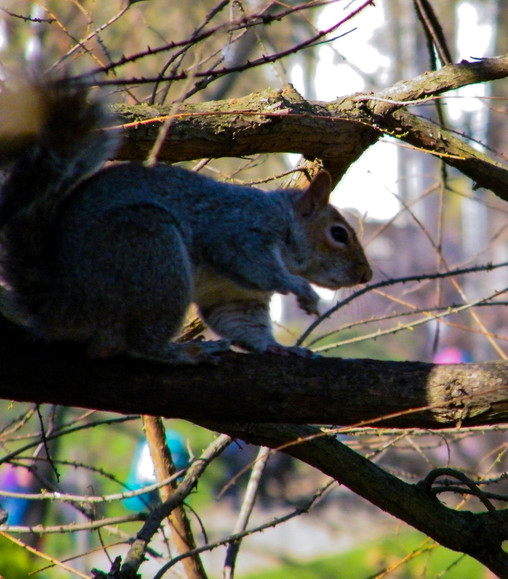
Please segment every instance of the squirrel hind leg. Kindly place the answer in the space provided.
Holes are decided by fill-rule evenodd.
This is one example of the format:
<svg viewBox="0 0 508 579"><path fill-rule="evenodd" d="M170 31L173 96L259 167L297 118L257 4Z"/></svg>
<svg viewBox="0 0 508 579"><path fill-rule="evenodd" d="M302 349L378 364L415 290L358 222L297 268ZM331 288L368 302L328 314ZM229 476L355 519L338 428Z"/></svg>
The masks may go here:
<svg viewBox="0 0 508 579"><path fill-rule="evenodd" d="M200 314L207 325L219 335L231 341L234 345L251 352L265 353L269 348L279 345L273 336L271 322L269 314L269 293L265 299L248 299L228 302L206 307L200 306Z"/></svg>
<svg viewBox="0 0 508 579"><path fill-rule="evenodd" d="M159 328L141 328L136 331L125 332L125 336L120 332L115 333L110 331L99 332L88 342L87 351L89 357L93 359L105 359L120 354L125 353L134 358L149 360L171 365L190 365L209 364L216 365L220 360L220 355L230 350L231 343L229 340L205 341L196 340L183 343L173 343L168 339L175 333L162 323Z"/></svg>

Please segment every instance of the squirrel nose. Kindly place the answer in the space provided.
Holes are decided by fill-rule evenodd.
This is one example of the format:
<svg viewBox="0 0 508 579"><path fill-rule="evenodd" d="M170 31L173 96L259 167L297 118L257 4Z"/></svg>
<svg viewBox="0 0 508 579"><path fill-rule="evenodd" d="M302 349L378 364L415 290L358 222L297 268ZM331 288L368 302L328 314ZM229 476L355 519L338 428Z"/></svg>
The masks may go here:
<svg viewBox="0 0 508 579"><path fill-rule="evenodd" d="M359 280L359 283L362 284L369 282L372 279L373 275L371 268L367 266L367 267L362 273Z"/></svg>

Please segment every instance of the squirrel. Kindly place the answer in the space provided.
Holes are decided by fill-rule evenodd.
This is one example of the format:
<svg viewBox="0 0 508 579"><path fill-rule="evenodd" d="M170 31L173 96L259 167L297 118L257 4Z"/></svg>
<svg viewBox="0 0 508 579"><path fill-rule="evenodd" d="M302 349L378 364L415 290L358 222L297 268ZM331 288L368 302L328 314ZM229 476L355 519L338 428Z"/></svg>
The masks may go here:
<svg viewBox="0 0 508 579"><path fill-rule="evenodd" d="M28 328L46 341L67 340L85 343L91 357L109 357L118 353L173 364L195 364L211 361L234 345L251 352L293 353L303 349L281 346L273 336L268 306L273 292L296 295L300 308L309 314L318 314L318 296L309 283L333 289L367 283L373 275L354 230L330 203L331 176L321 169L305 189L282 189L268 192L249 186L221 182L177 166L159 163L150 166L132 162L103 165L114 156L118 146L118 131L110 129L115 121L103 99L91 97L90 88L62 81L30 83L17 93L5 89L0 95L0 167L4 176L0 188L0 311L8 319ZM223 340L171 342L180 329L190 304L195 303L201 318Z"/></svg>

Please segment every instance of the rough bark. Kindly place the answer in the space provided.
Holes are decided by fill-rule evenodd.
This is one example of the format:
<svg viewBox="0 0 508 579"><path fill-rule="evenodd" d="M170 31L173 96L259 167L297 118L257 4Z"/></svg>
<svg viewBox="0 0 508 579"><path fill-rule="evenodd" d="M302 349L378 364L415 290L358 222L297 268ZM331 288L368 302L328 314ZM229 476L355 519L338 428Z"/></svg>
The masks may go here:
<svg viewBox="0 0 508 579"><path fill-rule="evenodd" d="M270 355L227 354L217 366L172 367L120 357L111 360L89 361L80 347L66 344L43 345L28 341L22 332L0 325L3 346L0 350L0 398L92 408L123 413L151 414L198 421L258 423L371 424L404 427L437 428L498 423L508 420L508 362L442 366L417 362L388 362L373 360L328 358L308 359Z"/></svg>
<svg viewBox="0 0 508 579"><path fill-rule="evenodd" d="M167 107L131 106L117 106L116 110L125 129L126 137L118 158L126 160L141 160L146 158L163 123L169 118L171 126L158 154L160 160L174 162L201 158L234 157L259 153L292 152L311 160L317 160L329 170L336 183L367 148L384 135L390 135L430 154L442 157L445 162L457 168L474 181L476 186L488 188L501 198L508 200L508 170L506 165L496 161L468 144L466 140L402 108L406 105L470 84L508 77L508 55L500 57L445 66L439 71L426 73L414 79L400 82L375 94L355 94L329 103L305 101L291 86L281 90L268 90L236 99L195 104L184 103Z"/></svg>

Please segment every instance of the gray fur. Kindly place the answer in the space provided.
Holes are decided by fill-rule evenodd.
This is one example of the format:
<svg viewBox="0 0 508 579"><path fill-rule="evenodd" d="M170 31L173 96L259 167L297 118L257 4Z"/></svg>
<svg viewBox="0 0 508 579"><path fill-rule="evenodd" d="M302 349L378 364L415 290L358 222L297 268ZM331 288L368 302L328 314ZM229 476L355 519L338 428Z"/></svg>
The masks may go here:
<svg viewBox="0 0 508 579"><path fill-rule="evenodd" d="M128 162L93 172L110 154L114 138L97 132L105 117L99 104L78 97L80 122L67 117L63 128L53 109L37 141L20 152L25 168L15 164L2 189L4 225L1 231L2 311L6 316L37 331L43 338L85 341L92 356L109 356L118 352L175 363L199 363L228 348L229 342L176 344L169 341L180 329L189 305L195 301L203 318L216 333L245 349L262 352L278 346L272 333L268 312L269 299L274 292L296 295L300 305L307 313L317 313L318 298L308 281L333 288L368 281L371 274L365 255L352 229L328 203L329 177L321 173L307 191L280 190L268 193L249 187L226 184L174 166L160 165L149 167ZM348 243L329 242L328 223L338 223L348 231ZM65 92L57 99L48 99L47 106L60 108L67 97ZM73 134L72 143L62 148L59 136ZM23 186L23 204L15 197Z"/></svg>

